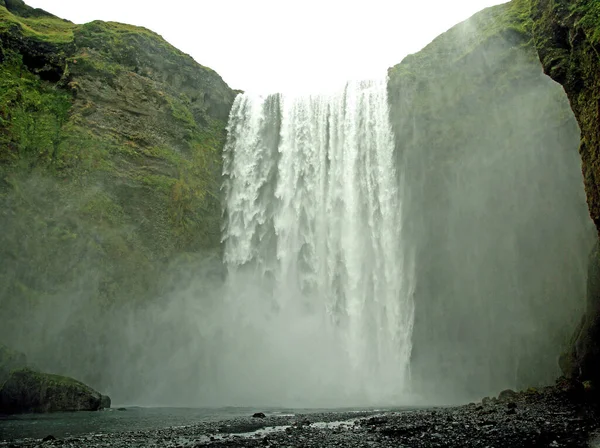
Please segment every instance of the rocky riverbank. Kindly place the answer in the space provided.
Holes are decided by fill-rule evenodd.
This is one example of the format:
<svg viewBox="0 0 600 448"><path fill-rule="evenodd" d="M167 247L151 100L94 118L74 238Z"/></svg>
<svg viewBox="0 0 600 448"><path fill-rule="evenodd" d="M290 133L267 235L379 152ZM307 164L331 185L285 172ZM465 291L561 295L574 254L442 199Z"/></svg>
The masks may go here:
<svg viewBox="0 0 600 448"><path fill-rule="evenodd" d="M600 437L597 405L592 404L589 391L548 388L543 390L516 394L504 392L499 399L487 399L480 403L461 406L384 413L372 412L325 413L282 416L268 415L264 418L243 417L219 422L206 422L195 425L165 429L115 434L94 434L61 440L50 437L46 440L25 440L0 443L0 447L51 447L55 446L68 447L317 447L551 447L583 447L600 445Z"/></svg>

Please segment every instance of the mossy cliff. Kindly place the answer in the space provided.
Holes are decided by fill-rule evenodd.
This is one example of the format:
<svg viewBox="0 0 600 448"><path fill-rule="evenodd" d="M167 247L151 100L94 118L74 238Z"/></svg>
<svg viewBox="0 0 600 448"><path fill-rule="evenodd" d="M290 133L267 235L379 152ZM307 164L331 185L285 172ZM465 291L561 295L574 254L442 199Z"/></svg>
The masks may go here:
<svg viewBox="0 0 600 448"><path fill-rule="evenodd" d="M199 64L149 30L117 23L96 21L79 26L38 9L32 9L19 0L0 0L0 229L0 338L27 352L34 347L42 367L49 366L101 387L102 368L110 358L99 335L107 328L101 316L118 305L142 303L164 293L163 272L176 260L220 255L220 195L221 155L228 113L235 95L216 72ZM51 345L62 347L60 357L50 351Z"/></svg>
<svg viewBox="0 0 600 448"><path fill-rule="evenodd" d="M25 368L14 370L10 375L7 380L0 385L0 413L10 414L23 413L61 412L78 411L94 411L104 408L110 408L110 398L102 395L93 389L78 381L68 377L42 373Z"/></svg>
<svg viewBox="0 0 600 448"><path fill-rule="evenodd" d="M430 45L389 70L389 95L392 125L396 135L397 163L405 187L403 239L415 249L415 316L412 376L436 400L495 394L504 389L551 383L560 373L556 357L565 349L584 307L587 256L594 242L594 232L587 212L578 154L579 130L562 87L544 75L534 44L529 1L515 0L511 3L486 9L435 39Z"/></svg>
<svg viewBox="0 0 600 448"><path fill-rule="evenodd" d="M590 215L600 232L600 3L594 0L532 0L531 16L534 24L533 29L535 44L546 73L563 86L581 129L581 139L579 150L581 156L583 177ZM561 366L566 375L585 381L600 382L600 257L597 246L590 255L586 312L571 342L571 348L561 357Z"/></svg>

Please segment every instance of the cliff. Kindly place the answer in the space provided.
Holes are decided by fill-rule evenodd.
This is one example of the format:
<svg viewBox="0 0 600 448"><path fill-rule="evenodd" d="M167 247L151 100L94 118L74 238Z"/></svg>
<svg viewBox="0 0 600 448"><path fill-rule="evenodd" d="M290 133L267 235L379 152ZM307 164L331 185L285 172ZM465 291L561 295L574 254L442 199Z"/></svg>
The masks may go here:
<svg viewBox="0 0 600 448"><path fill-rule="evenodd" d="M389 70L389 96L392 125L396 135L397 164L407 196L403 205L405 239L414 245L416 272L414 343L412 361L413 378L424 394L449 400L493 394L507 388L518 388L551 383L560 373L556 359L565 348L584 308L587 256L595 239L586 206L577 147L580 132L563 89L544 74L534 45L529 1L516 0L481 12L435 39L430 45Z"/></svg>
<svg viewBox="0 0 600 448"><path fill-rule="evenodd" d="M592 0L533 0L531 13L534 23L533 32L537 49L546 74L563 86L581 130L579 152L581 157L583 177L590 215L598 230L600 230L600 73L600 4ZM586 312L571 341L569 349L561 358L561 366L566 376L585 381L600 382L600 284L600 256L596 247L589 256Z"/></svg>
<svg viewBox="0 0 600 448"><path fill-rule="evenodd" d="M496 393L500 390L548 383L559 375L557 357L566 375L582 380L599 380L600 263L596 248L587 258L597 239L589 215L600 226L598 174L600 7L592 0L515 0L508 4L486 9L440 36L424 49L390 69L388 89L399 177L404 189L402 233L415 253L416 307L412 369L416 387L439 402ZM9 341L30 355L40 367L72 375L125 399L156 386L155 378L142 372L149 364L156 368L190 335L177 331L181 311L169 323L173 288L186 289L199 262L215 259L220 267L220 206L221 158L227 116L235 94L213 70L200 65L149 30L117 23L97 21L78 26L16 0L0 0L0 283L0 341ZM157 313L138 314L149 303L157 304L162 321L153 320ZM192 384L200 374L192 369L179 373ZM124 379L120 369L126 365L141 376ZM196 290L190 289L194 306L211 307L210 300L196 302ZM199 354L182 351L172 356L190 358Z"/></svg>
<svg viewBox="0 0 600 448"><path fill-rule="evenodd" d="M41 10L30 8L19 0L0 0L0 229L0 338L29 353L40 366L78 376L85 381L104 387L101 369L109 367L110 355L105 339L111 317L104 317L117 307L146 303L166 293L165 271L176 262L220 255L220 195L221 155L229 110L235 95L217 73L201 65L147 29L117 23L96 21L79 26Z"/></svg>

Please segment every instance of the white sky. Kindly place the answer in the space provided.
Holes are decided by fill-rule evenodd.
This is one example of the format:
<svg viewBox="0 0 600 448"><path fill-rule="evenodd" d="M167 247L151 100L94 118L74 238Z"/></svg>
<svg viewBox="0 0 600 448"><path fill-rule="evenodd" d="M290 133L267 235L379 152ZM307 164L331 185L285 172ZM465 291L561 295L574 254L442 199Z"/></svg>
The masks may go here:
<svg viewBox="0 0 600 448"><path fill-rule="evenodd" d="M193 57L196 61L217 71L231 87L248 91L269 92L281 91L312 92L340 86L350 79L367 79L385 76L387 68L398 63L408 54L416 52L438 35L485 7L506 2L502 0L255 0L168 0L160 2L152 0L24 0L31 6L40 8L79 24L97 19L116 21L144 26L160 34L172 44Z"/></svg>

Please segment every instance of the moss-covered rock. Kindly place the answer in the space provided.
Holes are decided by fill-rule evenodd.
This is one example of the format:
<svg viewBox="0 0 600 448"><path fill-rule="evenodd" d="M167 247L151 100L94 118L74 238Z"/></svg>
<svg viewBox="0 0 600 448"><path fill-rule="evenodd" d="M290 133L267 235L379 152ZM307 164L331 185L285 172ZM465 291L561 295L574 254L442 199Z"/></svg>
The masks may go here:
<svg viewBox="0 0 600 448"><path fill-rule="evenodd" d="M577 152L579 130L563 89L544 74L533 41L529 1L517 0L484 10L435 39L430 45L390 69L388 86L392 125L396 136L397 168L404 183L403 212L403 244L415 250L415 316L411 373L425 393L447 399L496 394L501 390L548 384L559 374L556 358L565 347L584 307L586 260L595 235L587 213Z"/></svg>
<svg viewBox="0 0 600 448"><path fill-rule="evenodd" d="M104 398L98 392L78 381L67 377L37 372L29 369L23 369L13 371L0 390L0 413L12 414L23 413L37 413L69 411L94 411L102 408L102 404L110 406L110 399Z"/></svg>
<svg viewBox="0 0 600 448"><path fill-rule="evenodd" d="M537 50L545 71L551 77L563 85L581 129L581 139L579 150L581 156L583 177L590 215L600 232L600 4L594 0L532 0L533 33ZM586 312L573 336L569 347L560 360L562 370L567 377L581 381L600 381L600 258L597 245L590 255L588 266L587 299Z"/></svg>
<svg viewBox="0 0 600 448"><path fill-rule="evenodd" d="M0 339L15 341L41 368L70 374L98 387L106 385L102 371L111 365L110 348L101 335L112 318L121 308L134 309L165 295L167 267L183 258L220 257L221 204L220 199L221 155L228 113L235 94L215 71L201 65L147 29L117 23L96 21L80 26L25 5L21 0L0 2L0 229ZM52 355L57 343L62 347L62 356Z"/></svg>

